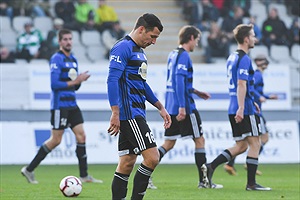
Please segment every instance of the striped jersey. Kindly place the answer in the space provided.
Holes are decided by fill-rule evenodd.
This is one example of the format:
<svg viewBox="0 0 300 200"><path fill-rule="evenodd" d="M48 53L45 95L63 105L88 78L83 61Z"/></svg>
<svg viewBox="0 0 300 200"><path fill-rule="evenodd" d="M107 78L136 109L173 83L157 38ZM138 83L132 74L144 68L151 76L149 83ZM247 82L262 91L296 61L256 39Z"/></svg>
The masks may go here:
<svg viewBox="0 0 300 200"><path fill-rule="evenodd" d="M77 90L80 85L76 86L68 87L66 81L75 80L78 74L78 65L77 60L72 54L68 57L61 51L56 52L51 58L49 63L50 67L51 75L51 110L63 108L72 108L77 107L75 90Z"/></svg>
<svg viewBox="0 0 300 200"><path fill-rule="evenodd" d="M158 100L149 86L146 81L147 75L147 59L143 49L136 44L129 35L116 42L110 52L109 72L107 81L107 85L109 102L111 106L118 106L120 110L120 120L126 120L133 119L137 117L141 117L145 118L145 108L146 110L145 102L146 100L153 104L157 102Z"/></svg>
<svg viewBox="0 0 300 200"><path fill-rule="evenodd" d="M241 50L237 50L237 51L233 53L228 57L227 62L227 78L230 98L230 102L228 110L228 114L235 114L238 109L237 92L237 84L238 80L243 80L247 81L246 88L245 104L244 113L246 115L253 115L255 110L254 103L253 93L254 85L254 71L251 60L247 54L243 51Z"/></svg>
<svg viewBox="0 0 300 200"><path fill-rule="evenodd" d="M179 107L185 107L186 111L186 114L190 114L194 110L196 110L196 108L193 97L193 68L192 61L187 51L182 48L178 47L178 48L169 53L168 59L167 74L166 92L166 96L165 107L169 114L174 115L178 114Z"/></svg>
<svg viewBox="0 0 300 200"><path fill-rule="evenodd" d="M259 105L260 109L260 114L262 114L261 106L262 104L259 99L262 95L263 96L267 99L271 98L268 95L264 94L263 90L264 84L263 76L261 71L257 69L256 71L255 69L254 76L254 101Z"/></svg>

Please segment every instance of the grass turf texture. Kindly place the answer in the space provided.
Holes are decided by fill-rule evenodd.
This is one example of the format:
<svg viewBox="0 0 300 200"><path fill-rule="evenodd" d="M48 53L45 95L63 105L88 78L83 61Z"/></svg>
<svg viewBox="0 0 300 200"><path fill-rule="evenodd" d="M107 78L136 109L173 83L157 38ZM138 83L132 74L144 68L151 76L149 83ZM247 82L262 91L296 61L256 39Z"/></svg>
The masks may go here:
<svg viewBox="0 0 300 200"><path fill-rule="evenodd" d="M219 166L214 175L213 182L225 185L223 189L197 189L198 180L198 176L195 165L166 165L160 164L153 174L153 178L154 184L159 188L156 190L147 190L144 200L176 200L217 199L252 199L268 199L272 200L279 199L300 199L299 178L299 164L263 164L258 167L263 172L263 176L257 176L257 182L264 186L272 187L273 191L245 191L246 179L246 170L244 170L242 165L237 164L236 167L238 174L237 176L230 176L223 170L223 166ZM73 175L78 176L78 165L41 165L35 171L36 180L40 181L38 185L29 184L25 178L21 175L20 170L22 166L16 165L1 165L0 200L32 200L65 199L59 189L59 184L62 178L68 175ZM116 165L89 165L89 173L95 177L104 180L103 184L84 183L82 192L76 199L86 199L111 200L111 183ZM129 181L127 199L130 199L134 174L132 174Z"/></svg>

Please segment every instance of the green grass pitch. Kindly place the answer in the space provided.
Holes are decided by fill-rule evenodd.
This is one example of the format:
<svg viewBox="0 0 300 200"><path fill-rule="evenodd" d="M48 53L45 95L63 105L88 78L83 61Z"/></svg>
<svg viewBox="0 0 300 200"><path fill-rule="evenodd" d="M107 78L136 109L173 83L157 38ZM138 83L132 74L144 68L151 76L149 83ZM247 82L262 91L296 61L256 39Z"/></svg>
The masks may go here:
<svg viewBox="0 0 300 200"><path fill-rule="evenodd" d="M229 199L227 200L237 199L241 200L248 199L254 200L267 199L271 200L280 199L300 199L299 170L299 164L263 164L258 167L263 172L263 176L257 176L257 182L264 186L272 187L273 191L245 191L246 177L246 172L241 164L236 165L238 176L231 176L226 173L221 165L215 172L213 182L225 185L223 189L197 189L198 177L195 165L190 164L182 165L170 165L162 164L158 166L153 174L153 178L154 184L159 188L156 190L147 190L144 200L185 200L212 199L216 200L221 199ZM59 190L59 185L60 181L64 176L71 175L78 176L78 165L41 165L35 171L36 180L40 181L38 185L28 184L24 177L20 174L21 165L1 165L0 200L39 200L66 199ZM89 165L89 173L95 177L104 180L103 184L84 183L82 192L76 199L111 200L111 182L116 165ZM130 178L127 196L128 200L130 199L134 174L132 174Z"/></svg>

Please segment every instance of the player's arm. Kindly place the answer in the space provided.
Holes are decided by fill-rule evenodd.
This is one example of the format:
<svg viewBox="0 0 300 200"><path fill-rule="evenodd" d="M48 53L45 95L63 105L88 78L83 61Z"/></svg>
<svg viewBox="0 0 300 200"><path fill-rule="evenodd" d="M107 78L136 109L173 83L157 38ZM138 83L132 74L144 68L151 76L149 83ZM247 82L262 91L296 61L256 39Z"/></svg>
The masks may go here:
<svg viewBox="0 0 300 200"><path fill-rule="evenodd" d="M108 129L108 131L111 135L115 135L115 136L119 133L120 127L120 119L119 117L120 113L118 104L119 98L119 86L118 82L122 74L122 71L115 68L110 68L109 71L108 79L107 80L107 85L108 97L112 112L110 120L110 125Z"/></svg>
<svg viewBox="0 0 300 200"><path fill-rule="evenodd" d="M145 92L146 100L159 110L159 112L164 121L164 128L166 129L170 127L171 123L171 119L169 114L166 110L164 106L162 104L157 98L154 94L152 90L148 84L149 83L145 82Z"/></svg>
<svg viewBox="0 0 300 200"><path fill-rule="evenodd" d="M194 88L193 89L193 93L195 94L199 97L205 100L209 99L211 96L209 93L200 91Z"/></svg>
<svg viewBox="0 0 300 200"><path fill-rule="evenodd" d="M248 81L239 79L237 82L237 97L238 105L238 109L236 113L235 119L237 123L241 122L243 120L244 116L244 109L245 99L247 88L247 82Z"/></svg>

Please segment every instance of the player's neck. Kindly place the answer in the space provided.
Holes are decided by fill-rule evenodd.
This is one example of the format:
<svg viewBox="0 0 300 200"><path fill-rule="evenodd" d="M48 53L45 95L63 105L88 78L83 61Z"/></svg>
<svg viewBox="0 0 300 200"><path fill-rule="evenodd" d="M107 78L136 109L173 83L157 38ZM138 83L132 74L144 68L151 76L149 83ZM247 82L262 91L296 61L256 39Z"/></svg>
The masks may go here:
<svg viewBox="0 0 300 200"><path fill-rule="evenodd" d="M67 56L69 57L71 53L71 51L68 52L61 48L60 50Z"/></svg>
<svg viewBox="0 0 300 200"><path fill-rule="evenodd" d="M242 44L238 44L237 49L239 50L243 50L247 55L249 51L249 50L248 46Z"/></svg>
<svg viewBox="0 0 300 200"><path fill-rule="evenodd" d="M188 44L189 43L186 43L179 46L179 47L183 48L185 51L190 52L190 48Z"/></svg>

